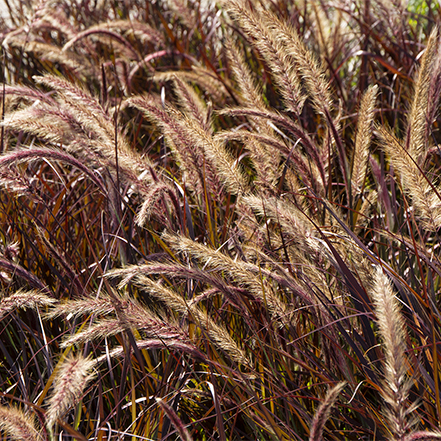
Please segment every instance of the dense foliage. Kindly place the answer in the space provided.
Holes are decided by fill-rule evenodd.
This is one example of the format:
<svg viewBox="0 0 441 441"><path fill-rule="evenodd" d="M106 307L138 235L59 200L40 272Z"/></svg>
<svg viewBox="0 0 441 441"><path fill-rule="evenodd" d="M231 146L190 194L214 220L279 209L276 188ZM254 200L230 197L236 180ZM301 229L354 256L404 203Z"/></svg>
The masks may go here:
<svg viewBox="0 0 441 441"><path fill-rule="evenodd" d="M441 213L439 106L441 82L440 6L434 2L387 0L254 0L141 0L119 1L89 0L8 1L0 25L2 57L0 172L0 429L7 439L28 440L64 439L199 440L415 440L440 438L441 278L440 241Z"/></svg>

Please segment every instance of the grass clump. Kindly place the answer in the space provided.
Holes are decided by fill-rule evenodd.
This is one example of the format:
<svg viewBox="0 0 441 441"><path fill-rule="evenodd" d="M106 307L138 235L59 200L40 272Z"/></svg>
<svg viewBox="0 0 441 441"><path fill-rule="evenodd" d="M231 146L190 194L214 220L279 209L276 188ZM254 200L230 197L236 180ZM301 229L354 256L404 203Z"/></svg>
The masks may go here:
<svg viewBox="0 0 441 441"><path fill-rule="evenodd" d="M188 0L108 2L9 2L0 21L3 56L0 161L0 362L0 432L9 439L45 439L326 440L387 439L405 441L440 438L441 407L439 362L441 269L439 243L440 218L439 99L441 91L440 6L371 1L326 3L230 0L217 3Z"/></svg>

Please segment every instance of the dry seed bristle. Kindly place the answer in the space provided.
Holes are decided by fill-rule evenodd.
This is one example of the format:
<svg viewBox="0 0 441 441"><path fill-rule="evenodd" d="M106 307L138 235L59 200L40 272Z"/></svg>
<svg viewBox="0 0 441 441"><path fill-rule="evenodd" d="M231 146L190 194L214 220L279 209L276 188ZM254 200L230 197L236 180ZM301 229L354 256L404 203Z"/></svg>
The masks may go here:
<svg viewBox="0 0 441 441"><path fill-rule="evenodd" d="M432 441L437 439L441 439L441 432L439 431L414 431L416 432L412 432L404 437L402 441Z"/></svg>
<svg viewBox="0 0 441 441"><path fill-rule="evenodd" d="M70 356L61 362L57 369L57 373L53 387L53 392L48 401L48 408L46 414L46 419L48 428L52 428L56 423L57 419L62 417L68 409L74 406L80 400L87 385L93 379L94 374L90 372L95 365L95 361L84 357L80 355Z"/></svg>
<svg viewBox="0 0 441 441"><path fill-rule="evenodd" d="M249 69L243 58L242 54L231 39L226 39L226 45L227 55L231 64L235 79L239 86L241 93L242 104L247 107L256 108L263 111L267 110L262 97L262 93L256 85Z"/></svg>
<svg viewBox="0 0 441 441"><path fill-rule="evenodd" d="M175 190L166 182L160 181L150 186L148 193L143 195L144 196L144 200L136 216L135 220L136 224L140 226L144 226L151 218L157 210L157 204L169 195L173 195Z"/></svg>
<svg viewBox="0 0 441 441"><path fill-rule="evenodd" d="M187 340L187 336L182 329L172 322L162 320L151 311L132 298L128 297L124 298L115 294L111 297L102 299L92 298L86 298L81 300L65 302L55 307L56 308L44 317L48 318L52 318L67 314L76 317L86 314L93 314L93 316L98 316L107 315L112 313L116 315L116 318L101 319L80 332L69 337L62 343L62 347L66 347L94 340L100 338L106 338L122 332L126 330L132 330L141 331L149 337L154 338L168 339L179 338L184 341Z"/></svg>
<svg viewBox="0 0 441 441"><path fill-rule="evenodd" d="M124 317L128 320L125 321L119 318L115 319L107 319L101 320L87 328L87 329L68 338L62 342L61 347L65 348L73 345L77 345L98 339L107 338L130 329L144 334L149 338L159 338L163 343L171 339L179 339L185 343L188 338L186 334L176 326L171 325L161 320L157 317L154 317L151 313L144 311L143 315L137 317L132 315Z"/></svg>
<svg viewBox="0 0 441 441"><path fill-rule="evenodd" d="M62 94L63 101L68 99L72 100L71 103L79 106L79 108L87 108L89 117L97 122L99 126L108 130L108 136L113 136L113 132L108 125L111 124L111 119L104 110L102 106L84 89L70 82L59 77L56 77L52 75L46 75L44 76L34 76L34 80L37 84L41 84L53 89Z"/></svg>
<svg viewBox="0 0 441 441"><path fill-rule="evenodd" d="M221 177L230 191L236 194L243 192L247 187L241 172L228 153L219 142L208 133L195 121L184 116L170 107L169 111L170 115L155 104L153 100L146 97L137 97L129 99L128 103L144 112L159 125L171 142L170 145L177 154L182 166L190 173L191 183L199 179L199 190L204 188L205 175L217 193L217 183L216 174ZM147 216L139 216L140 221ZM143 208L143 213L149 207Z"/></svg>
<svg viewBox="0 0 441 441"><path fill-rule="evenodd" d="M73 300L59 303L52 308L45 316L46 319L51 319L65 315L67 316L78 317L82 315L96 314L101 316L115 312L115 302L108 298L101 298L87 297L80 300Z"/></svg>
<svg viewBox="0 0 441 441"><path fill-rule="evenodd" d="M50 295L51 293L50 289L36 276L31 272L27 270L20 265L14 262L0 257L0 268L26 281L31 287L35 288L41 292Z"/></svg>
<svg viewBox="0 0 441 441"><path fill-rule="evenodd" d="M410 386L410 382L406 377L405 340L405 324L401 314L399 304L393 292L391 283L388 278L383 272L382 268L378 266L375 278L375 284L371 292L374 302L378 326L383 341L385 357L384 386L382 390L382 394L385 401L389 406L389 410L386 414L389 420L390 428L393 434L397 437L392 439L402 439L409 427L408 417L407 419L408 410L405 403L407 399Z"/></svg>
<svg viewBox="0 0 441 441"><path fill-rule="evenodd" d="M41 306L51 306L58 301L40 292L35 290L29 291L23 291L21 290L7 297L3 297L0 301L0 320L4 318L8 314L13 311L17 309L36 309Z"/></svg>
<svg viewBox="0 0 441 441"><path fill-rule="evenodd" d="M382 141L383 148L389 155L391 162L394 166L397 174L399 173L405 190L409 193L412 198L413 205L429 230L437 230L441 225L441 201L438 195L440 191L428 182L423 170L421 170L399 140L388 130L382 126L378 126L377 131Z"/></svg>
<svg viewBox="0 0 441 441"><path fill-rule="evenodd" d="M127 101L129 105L135 107L141 111L160 128L164 135L168 145L179 162L183 172L183 178L190 187L199 192L202 192L206 182L216 195L220 192L220 185L216 170L210 159L206 155L202 145L194 142L191 131L188 126L188 119L181 112L170 106L163 107L154 97L146 96L142 97L133 97ZM152 188L150 188L138 216L138 222L142 222L147 219L153 206L147 202L148 199L157 197L158 192ZM159 182L154 186L163 191L164 191L169 184L163 182Z"/></svg>
<svg viewBox="0 0 441 441"><path fill-rule="evenodd" d="M197 18L195 11L191 6L190 1L186 0L167 0L167 3L171 10L179 17L182 22L187 28L191 29L195 27Z"/></svg>
<svg viewBox="0 0 441 441"><path fill-rule="evenodd" d="M175 90L178 96L179 103L187 117L194 119L207 133L211 134L212 130L211 127L210 115L206 105L198 95L193 88L177 76L174 79Z"/></svg>
<svg viewBox="0 0 441 441"><path fill-rule="evenodd" d="M268 218L281 225L285 231L291 235L300 253L310 256L318 253L321 246L314 239L315 235L304 214L294 205L290 202L274 198L262 198L255 196L247 196L242 200L260 216Z"/></svg>
<svg viewBox="0 0 441 441"><path fill-rule="evenodd" d="M156 282L145 276L137 274L131 278L132 283L148 293L159 301L163 302L172 310L185 316L189 315L192 316L196 323L206 331L209 337L214 343L219 348L223 351L233 360L238 363L250 366L250 362L244 353L224 328L216 324L211 317L195 306L191 306L180 296L172 290L164 287L160 283Z"/></svg>
<svg viewBox="0 0 441 441"><path fill-rule="evenodd" d="M369 150L372 134L372 126L374 115L376 97L378 92L378 86L371 86L365 93L362 98L359 111L359 115L353 160L351 187L352 193L354 197L359 193L363 186L367 170Z"/></svg>
<svg viewBox="0 0 441 441"><path fill-rule="evenodd" d="M87 64L85 64L83 60L76 56L68 56L58 47L51 44L47 44L36 41L26 43L26 41L14 41L14 45L20 48L25 47L26 52L31 52L37 55L43 60L53 63L58 63L62 66L66 67L78 74L84 74L89 70Z"/></svg>
<svg viewBox="0 0 441 441"><path fill-rule="evenodd" d="M325 115L330 114L332 107L332 101L329 82L326 80L325 69L316 60L311 52L307 49L295 30L285 22L278 19L273 13L266 11L264 14L264 20L266 27L278 36L279 40L283 42L287 54L292 57L309 93L310 98L316 111Z"/></svg>
<svg viewBox="0 0 441 441"><path fill-rule="evenodd" d="M439 43L438 28L435 27L431 33L423 56L421 61L421 65L416 83L414 95L410 112L408 118L408 137L407 142L409 155L415 160L418 165L422 165L427 147L426 131L426 127L429 122L427 113L429 104L433 98L429 96L432 73L437 56Z"/></svg>
<svg viewBox="0 0 441 441"><path fill-rule="evenodd" d="M35 28L47 25L47 26L55 29L65 35L69 39L73 37L78 31L78 30L68 19L63 11L55 8L48 2L44 6L42 11L36 16L40 19L34 24Z"/></svg>
<svg viewBox="0 0 441 441"><path fill-rule="evenodd" d="M34 419L25 414L22 410L14 407L8 407L0 406L0 431L2 431L11 437L11 439L18 441L43 441L43 438L35 426Z"/></svg>
<svg viewBox="0 0 441 441"><path fill-rule="evenodd" d="M272 74L279 87L282 96L287 110L294 112L296 115L300 113L305 100L301 90L301 84L299 75L291 58L279 40L279 35L269 28L261 18L258 13L251 11L246 5L245 1L237 0L229 0L224 3L225 7L234 17L239 23L256 48L265 59L270 68Z"/></svg>
<svg viewBox="0 0 441 441"><path fill-rule="evenodd" d="M22 130L35 135L45 140L55 144L65 143L71 138L71 134L69 125L61 119L55 119L52 114L48 114L40 105L32 108L28 108L13 113L5 117L1 124L1 126L17 131Z"/></svg>
<svg viewBox="0 0 441 441"><path fill-rule="evenodd" d="M286 313L286 306L268 284L260 277L261 269L256 265L233 259L219 251L214 250L207 246L197 243L182 236L169 235L165 234L164 238L170 245L173 250L186 253L199 260L204 263L206 267L211 268L219 272L225 272L233 280L248 289L250 295L257 299L268 307L269 312L274 318L283 319Z"/></svg>
<svg viewBox="0 0 441 441"><path fill-rule="evenodd" d="M130 42L119 33L109 29L106 23L95 26L92 26L85 30L76 34L72 39L65 43L62 49L64 53L69 50L79 41L87 37L93 36L95 40L101 41L105 44L112 44L112 50L119 54L128 58L137 60L139 59L138 54L134 47L130 43Z"/></svg>
<svg viewBox="0 0 441 441"><path fill-rule="evenodd" d="M328 391L324 400L316 412L313 421L311 425L309 441L321 441L323 438L323 433L324 427L329 417L332 408L336 401L338 396L343 388L345 387L345 383L338 384Z"/></svg>
<svg viewBox="0 0 441 441"><path fill-rule="evenodd" d="M204 151L206 156L215 167L220 178L231 193L239 195L247 192L249 188L245 178L236 161L234 161L229 152L209 134L192 121L189 119L187 125L192 142L199 147L199 149Z"/></svg>
<svg viewBox="0 0 441 441"><path fill-rule="evenodd" d="M87 342L90 342L96 339L103 338L107 338L117 334L121 333L126 330L126 326L117 319L104 319L95 324L91 325L86 329L64 340L60 345L62 348L66 348L70 346L77 345Z"/></svg>
<svg viewBox="0 0 441 441"><path fill-rule="evenodd" d="M69 119L70 131L66 128L62 130L64 136L75 135L75 126L81 129L90 139L90 133L95 134L95 144L96 152L113 163L115 159L115 143L118 142L118 166L127 169L127 173L138 174L148 169L152 165L148 159L139 155L131 149L126 140L119 130L115 131L115 120L103 108L97 99L80 87L60 78L49 75L41 77L34 77L35 81L56 90L59 106L53 109L52 115L54 123L58 124L60 117L63 122L63 113ZM51 136L49 127L46 132L42 128L37 134L41 136ZM48 113L48 109L43 108L40 117ZM72 142L71 149L75 150L75 142ZM119 136L117 142L115 136ZM87 143L92 142L88 138Z"/></svg>

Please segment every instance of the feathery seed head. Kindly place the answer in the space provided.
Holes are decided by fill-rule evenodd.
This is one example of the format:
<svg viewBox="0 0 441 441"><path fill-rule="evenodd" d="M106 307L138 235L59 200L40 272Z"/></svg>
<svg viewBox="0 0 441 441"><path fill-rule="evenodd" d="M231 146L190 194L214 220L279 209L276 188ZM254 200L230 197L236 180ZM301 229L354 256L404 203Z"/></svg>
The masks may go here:
<svg viewBox="0 0 441 441"><path fill-rule="evenodd" d="M61 364L57 367L58 371L53 386L53 392L48 401L48 407L46 415L46 419L48 428L52 428L56 423L57 419L63 416L67 410L78 403L89 381L93 379L94 375L91 371L95 365L95 361L76 354L75 356L69 356L61 362Z"/></svg>
<svg viewBox="0 0 441 441"><path fill-rule="evenodd" d="M406 407L406 402L410 387L410 383L406 376L406 372L405 345L404 340L405 332L404 321L400 311L399 303L394 294L391 283L379 265L375 276L375 283L372 292L379 331L383 341L385 355L384 378L384 386L382 390L383 399L390 406L386 413L390 426L391 432L395 434L397 440L402 439L411 424L407 417L408 411Z"/></svg>
<svg viewBox="0 0 441 441"><path fill-rule="evenodd" d="M36 290L27 291L21 290L7 297L3 297L0 301L0 320L4 318L7 314L17 309L36 309L40 306L51 306L57 302L56 300Z"/></svg>
<svg viewBox="0 0 441 441"><path fill-rule="evenodd" d="M27 415L21 410L17 408L0 406L0 431L2 431L8 435L13 439L19 441L43 441L43 438L37 429L34 422L33 418Z"/></svg>
<svg viewBox="0 0 441 441"><path fill-rule="evenodd" d="M339 394L345 386L345 383L340 383L335 386L328 391L324 400L316 412L313 421L311 425L310 432L309 441L322 441L324 427L330 415L331 409L335 402Z"/></svg>

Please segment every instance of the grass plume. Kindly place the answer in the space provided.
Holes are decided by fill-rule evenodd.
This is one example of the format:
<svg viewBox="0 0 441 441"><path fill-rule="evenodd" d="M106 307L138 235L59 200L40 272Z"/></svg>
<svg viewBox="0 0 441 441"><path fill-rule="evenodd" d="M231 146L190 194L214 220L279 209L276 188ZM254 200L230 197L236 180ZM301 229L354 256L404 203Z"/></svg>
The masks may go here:
<svg viewBox="0 0 441 441"><path fill-rule="evenodd" d="M13 439L20 441L42 441L43 439L38 430L33 419L27 415L21 410L17 408L0 406L0 430L7 434Z"/></svg>
<svg viewBox="0 0 441 441"><path fill-rule="evenodd" d="M54 390L48 401L48 408L46 414L46 424L49 429L53 429L58 419L62 417L70 408L77 404L81 397L88 382L90 382L95 375L90 372L94 366L94 361L78 355L69 357L61 361L57 369L57 375L54 382Z"/></svg>
<svg viewBox="0 0 441 441"><path fill-rule="evenodd" d="M383 341L385 357L384 368L384 384L382 390L383 397L389 408L387 415L392 440L403 440L410 425L408 416L414 409L405 407L411 385L410 381L406 376L407 370L405 354L405 334L404 321L401 315L399 304L393 292L391 284L381 267L378 267L375 278L375 285L372 292L379 330Z"/></svg>

